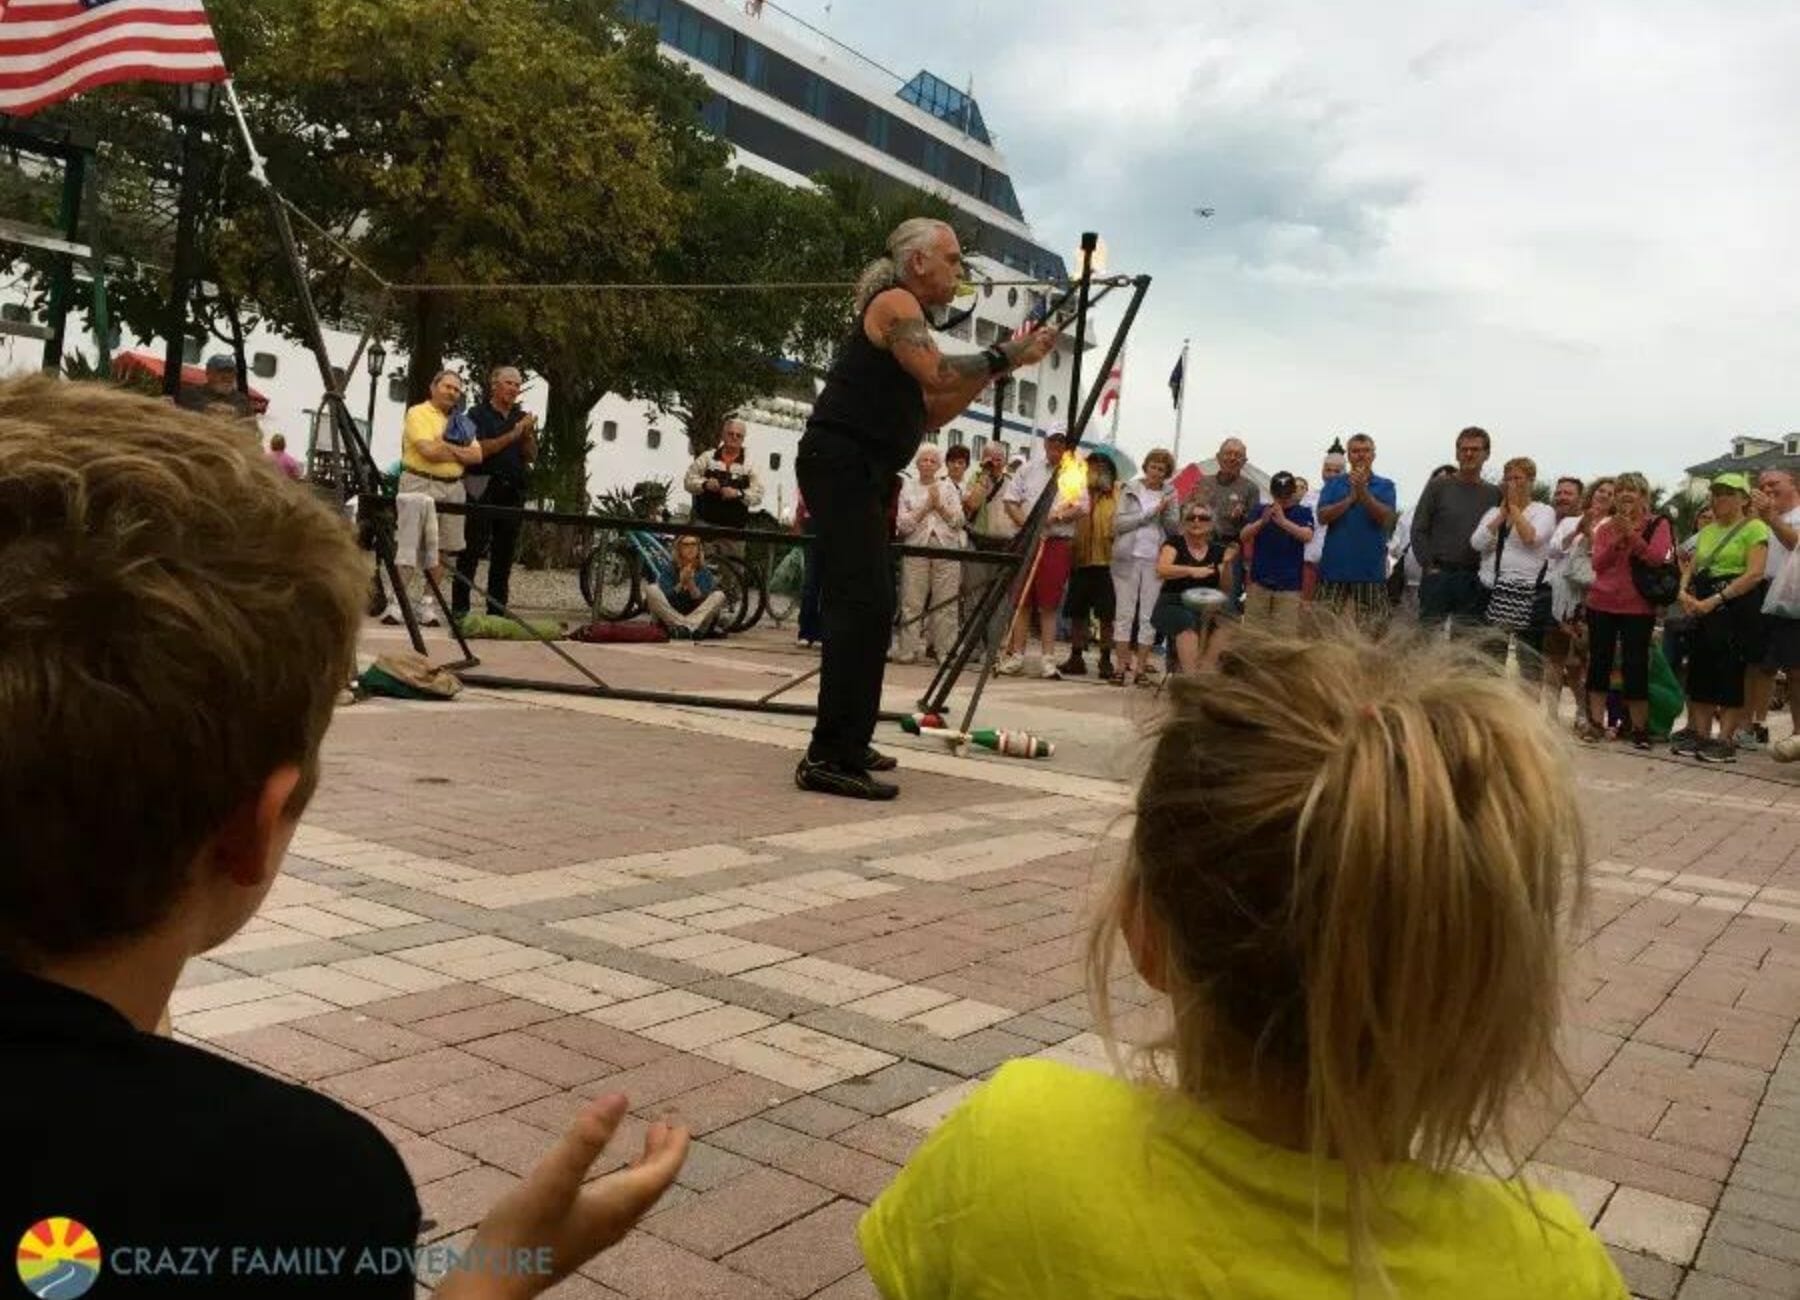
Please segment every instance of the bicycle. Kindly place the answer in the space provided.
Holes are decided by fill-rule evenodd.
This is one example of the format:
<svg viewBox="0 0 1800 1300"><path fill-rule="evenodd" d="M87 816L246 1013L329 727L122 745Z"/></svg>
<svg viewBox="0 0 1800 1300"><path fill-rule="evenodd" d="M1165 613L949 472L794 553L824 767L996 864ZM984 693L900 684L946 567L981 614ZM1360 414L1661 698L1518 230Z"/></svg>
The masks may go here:
<svg viewBox="0 0 1800 1300"><path fill-rule="evenodd" d="M580 589L597 621L627 621L645 611L645 584L656 584L675 571L669 544L656 534L634 529L623 532L616 541L600 538L590 551L579 572ZM714 555L708 562L726 599L717 624L729 632L742 632L755 625L763 613L768 599L757 567L731 555Z"/></svg>

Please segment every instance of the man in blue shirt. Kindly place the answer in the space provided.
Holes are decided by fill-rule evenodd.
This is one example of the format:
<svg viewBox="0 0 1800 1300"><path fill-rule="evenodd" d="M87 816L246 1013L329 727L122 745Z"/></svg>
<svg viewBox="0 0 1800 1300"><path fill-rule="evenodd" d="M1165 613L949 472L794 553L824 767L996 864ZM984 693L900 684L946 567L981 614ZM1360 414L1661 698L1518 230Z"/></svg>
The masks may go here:
<svg viewBox="0 0 1800 1300"><path fill-rule="evenodd" d="M1300 503L1297 478L1288 471L1280 471L1270 479L1270 501L1240 533L1242 540L1254 547L1244 613L1246 623L1264 624L1291 636L1299 632L1300 597L1306 545L1314 535L1313 512Z"/></svg>
<svg viewBox="0 0 1800 1300"><path fill-rule="evenodd" d="M1395 522L1397 496L1394 482L1374 474L1375 442L1367 433L1353 434L1345 446L1350 470L1325 484L1319 499L1318 521L1329 528L1319 566L1320 576L1319 602L1340 613L1348 611L1359 623L1376 632L1385 624L1390 609L1387 592L1387 537Z"/></svg>

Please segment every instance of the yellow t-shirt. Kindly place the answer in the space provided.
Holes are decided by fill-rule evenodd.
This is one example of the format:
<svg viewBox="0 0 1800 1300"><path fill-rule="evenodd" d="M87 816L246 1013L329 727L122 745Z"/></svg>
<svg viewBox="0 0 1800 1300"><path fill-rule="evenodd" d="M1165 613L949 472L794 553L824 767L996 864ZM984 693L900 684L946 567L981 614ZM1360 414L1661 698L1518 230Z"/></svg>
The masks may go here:
<svg viewBox="0 0 1800 1300"><path fill-rule="evenodd" d="M1351 1296L1340 1167L1260 1142L1178 1095L1045 1061L1010 1062L932 1135L859 1223L859 1238L870 1272L886 1300L1019 1300L1044 1297L1123 1300L1339 1300ZM1382 1236L1382 1259L1399 1296L1493 1300L1628 1300L1628 1291L1605 1250L1564 1197L1533 1190L1540 1222L1516 1187L1468 1175L1437 1176L1415 1166L1396 1167L1386 1202L1394 1217Z"/></svg>
<svg viewBox="0 0 1800 1300"><path fill-rule="evenodd" d="M440 441L448 428L449 416L427 401L410 407L406 412L403 425L401 462L405 470L436 479L455 480L463 477L464 469L460 462L427 460L416 450L420 443Z"/></svg>

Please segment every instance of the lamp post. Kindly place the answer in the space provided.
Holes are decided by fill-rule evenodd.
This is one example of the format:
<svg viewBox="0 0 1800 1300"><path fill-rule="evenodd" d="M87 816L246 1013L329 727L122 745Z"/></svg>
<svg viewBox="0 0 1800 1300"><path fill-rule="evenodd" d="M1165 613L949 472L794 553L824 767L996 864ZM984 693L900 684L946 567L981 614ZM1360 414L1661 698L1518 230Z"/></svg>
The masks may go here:
<svg viewBox="0 0 1800 1300"><path fill-rule="evenodd" d="M180 138L179 189L176 239L165 329L166 338L163 374L163 393L178 398L181 388L184 344L193 274L192 266L199 202L201 123L210 111L214 88L211 82L179 83L173 118Z"/></svg>
<svg viewBox="0 0 1800 1300"><path fill-rule="evenodd" d="M378 382L384 371L387 358L387 353L380 340L371 341L366 358L369 377L369 388L366 425L366 439L372 448L374 435L373 421L375 417Z"/></svg>

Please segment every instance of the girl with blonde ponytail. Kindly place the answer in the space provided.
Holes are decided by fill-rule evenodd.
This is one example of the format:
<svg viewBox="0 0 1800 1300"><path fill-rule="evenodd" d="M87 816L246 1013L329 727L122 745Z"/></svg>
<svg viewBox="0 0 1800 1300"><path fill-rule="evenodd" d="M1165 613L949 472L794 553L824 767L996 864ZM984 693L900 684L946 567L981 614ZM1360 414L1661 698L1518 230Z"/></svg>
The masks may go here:
<svg viewBox="0 0 1800 1300"><path fill-rule="evenodd" d="M1131 848L1091 939L1089 973L1099 1027L1110 1043L1119 940L1148 991L1134 1021L1159 1012L1168 1032L1141 1053L1139 1076L1129 1081L1041 1060L1011 1062L936 1131L862 1221L861 1239L875 1282L886 1297L1058 1295L1283 1300L1359 1296L1626 1300L1628 1293L1607 1252L1566 1199L1524 1186L1504 1122L1519 1095L1566 1080L1553 1047L1566 927L1583 903L1584 848L1566 759L1547 721L1501 677L1457 646L1373 644L1346 628L1328 640L1288 641L1246 628L1208 677L1178 680L1139 790Z"/></svg>

